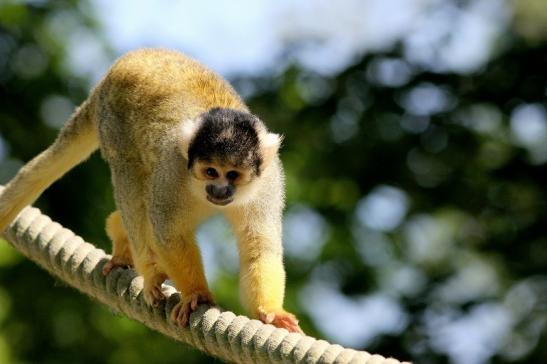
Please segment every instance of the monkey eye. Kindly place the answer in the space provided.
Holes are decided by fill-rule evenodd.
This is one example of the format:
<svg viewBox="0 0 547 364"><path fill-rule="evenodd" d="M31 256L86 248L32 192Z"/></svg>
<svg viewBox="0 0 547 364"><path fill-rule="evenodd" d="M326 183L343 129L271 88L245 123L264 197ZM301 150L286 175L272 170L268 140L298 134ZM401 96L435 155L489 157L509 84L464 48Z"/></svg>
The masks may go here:
<svg viewBox="0 0 547 364"><path fill-rule="evenodd" d="M226 173L226 178L231 181L233 181L239 177L239 173L236 171L230 171Z"/></svg>
<svg viewBox="0 0 547 364"><path fill-rule="evenodd" d="M213 168L207 168L205 172L206 173L208 177L215 178L219 177L218 176L218 172Z"/></svg>

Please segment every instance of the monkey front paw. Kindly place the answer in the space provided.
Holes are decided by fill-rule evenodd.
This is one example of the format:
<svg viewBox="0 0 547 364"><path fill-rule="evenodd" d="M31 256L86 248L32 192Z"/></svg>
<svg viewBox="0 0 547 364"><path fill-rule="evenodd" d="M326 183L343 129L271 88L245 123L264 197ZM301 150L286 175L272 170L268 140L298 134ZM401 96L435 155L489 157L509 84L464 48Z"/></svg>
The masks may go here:
<svg viewBox="0 0 547 364"><path fill-rule="evenodd" d="M259 319L263 322L267 324L271 324L279 328L283 328L290 332L304 334L304 333L298 324L299 322L294 315L288 312L284 311L271 312L267 312L263 310L259 310Z"/></svg>
<svg viewBox="0 0 547 364"><path fill-rule="evenodd" d="M180 300L173 309L171 313L171 319L183 327L188 325L191 313L197 310L200 304L204 304L215 305L214 300L210 292L196 292L187 297Z"/></svg>
<svg viewBox="0 0 547 364"><path fill-rule="evenodd" d="M162 290L161 282L158 284L154 284L149 286L145 285L143 291L145 302L150 306L155 308L160 306L160 305L166 298Z"/></svg>

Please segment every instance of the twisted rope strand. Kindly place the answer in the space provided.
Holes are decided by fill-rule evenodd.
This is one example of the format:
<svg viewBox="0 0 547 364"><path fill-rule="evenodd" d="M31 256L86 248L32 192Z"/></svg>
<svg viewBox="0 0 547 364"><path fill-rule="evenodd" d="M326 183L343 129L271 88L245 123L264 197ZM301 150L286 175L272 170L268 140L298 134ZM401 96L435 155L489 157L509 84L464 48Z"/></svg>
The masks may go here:
<svg viewBox="0 0 547 364"><path fill-rule="evenodd" d="M191 345L208 354L228 362L239 363L273 363L402 364L394 359L387 359L379 355L372 355L366 352L349 349L307 336L289 332L243 316L237 316L233 313L202 305L191 317L189 327L181 328L171 322L168 315L180 298L180 294L171 286L164 285L164 292L167 298L164 304L157 308L150 308L144 301L142 295L143 279L130 269L125 270L115 269L106 278L102 273L102 267L109 260L109 256L70 231L41 213L37 208L26 207L6 231L5 237L22 253L48 271L73 287L131 318L141 322L147 326L181 342Z"/></svg>

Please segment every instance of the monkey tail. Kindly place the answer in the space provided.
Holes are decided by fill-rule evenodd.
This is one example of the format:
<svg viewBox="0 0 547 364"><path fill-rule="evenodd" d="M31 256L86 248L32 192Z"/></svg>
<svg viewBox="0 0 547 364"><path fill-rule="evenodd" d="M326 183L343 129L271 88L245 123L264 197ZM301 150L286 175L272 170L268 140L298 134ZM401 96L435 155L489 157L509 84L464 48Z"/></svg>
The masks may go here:
<svg viewBox="0 0 547 364"><path fill-rule="evenodd" d="M84 160L94 151L98 148L98 137L91 103L88 99L78 108L61 131L53 144L22 167L12 180L7 184L0 196L0 235L7 226L25 206L32 203L54 182L75 166Z"/></svg>

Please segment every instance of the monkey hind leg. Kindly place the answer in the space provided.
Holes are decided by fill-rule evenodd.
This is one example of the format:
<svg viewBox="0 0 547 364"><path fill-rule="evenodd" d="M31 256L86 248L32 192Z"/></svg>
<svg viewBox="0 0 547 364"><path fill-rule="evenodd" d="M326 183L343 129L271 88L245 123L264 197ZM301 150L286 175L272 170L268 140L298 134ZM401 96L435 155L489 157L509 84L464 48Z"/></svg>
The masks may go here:
<svg viewBox="0 0 547 364"><path fill-rule="evenodd" d="M104 265L102 273L106 275L116 268L136 267L138 273L142 275L144 279L144 285L143 292L145 301L151 306L156 307L165 299L161 286L163 282L167 279L167 275L159 270L154 259L154 254L146 249L146 251L140 253L131 251L131 245L128 234L123 223L120 211L116 209L106 220L106 232L112 243L112 257L109 262Z"/></svg>
<svg viewBox="0 0 547 364"><path fill-rule="evenodd" d="M134 264L127 232L123 224L120 212L117 210L110 214L106 221L106 232L112 242L113 247L111 260L103 266L103 274L107 274L116 267L133 267Z"/></svg>
<svg viewBox="0 0 547 364"><path fill-rule="evenodd" d="M162 289L162 284L168 277L158 269L154 259L155 255L146 249L145 252L138 253L133 253L131 247L128 235L123 223L120 211L117 210L110 214L106 221L106 231L113 244L112 259L104 265L102 273L106 275L116 268L135 267L139 274L143 275L144 281L144 285L143 292L145 300L149 305L156 307L165 299Z"/></svg>
<svg viewBox="0 0 547 364"><path fill-rule="evenodd" d="M166 299L162 289L162 284L167 278L166 272L158 267L156 254L153 249L154 241L151 224L147 215L147 195L146 188L147 183L146 176L139 172L142 166L129 163L125 160L119 159L110 163L113 181L115 199L119 210L113 213L107 220L107 231L114 243L113 256L128 260L127 257L131 256L131 263L138 274L144 278L143 297L148 305L155 307Z"/></svg>

